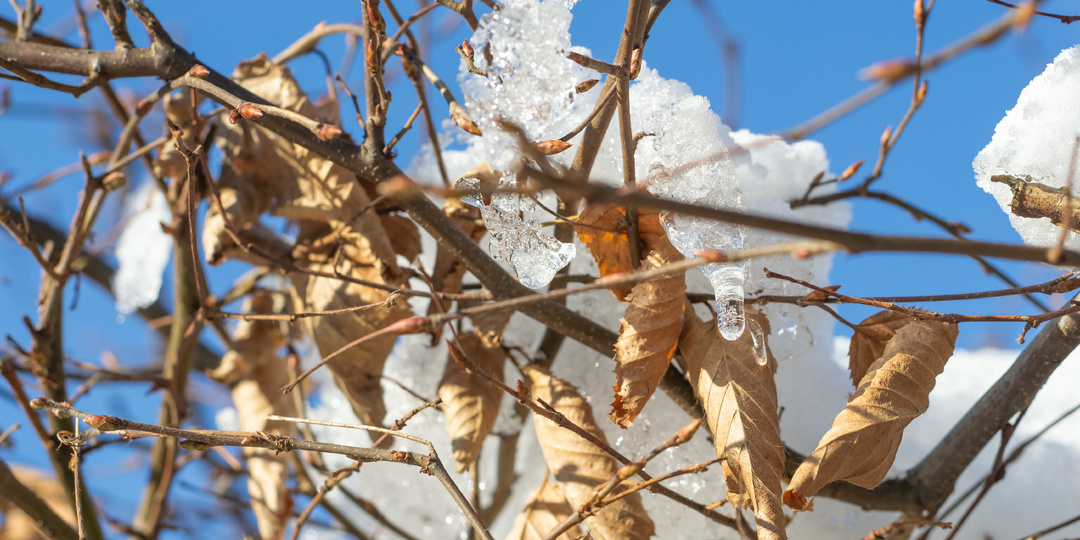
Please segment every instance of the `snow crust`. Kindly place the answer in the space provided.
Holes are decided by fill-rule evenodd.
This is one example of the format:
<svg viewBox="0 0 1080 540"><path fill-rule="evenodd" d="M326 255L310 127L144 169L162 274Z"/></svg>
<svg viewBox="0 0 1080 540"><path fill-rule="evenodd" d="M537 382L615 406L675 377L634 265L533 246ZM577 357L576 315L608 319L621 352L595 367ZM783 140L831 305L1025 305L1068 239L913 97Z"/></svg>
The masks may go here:
<svg viewBox="0 0 1080 540"><path fill-rule="evenodd" d="M153 182L144 182L124 199L124 212L126 224L118 240L115 254L119 264L113 282L117 311L125 315L152 304L157 300L162 283L163 273L172 253L173 237L162 230L161 223L170 223L172 218L166 198Z"/></svg>
<svg viewBox="0 0 1080 540"><path fill-rule="evenodd" d="M974 159L973 164L978 186L993 196L1008 215L1011 225L1028 245L1047 246L1054 245L1060 236L1061 226L1053 225L1048 218L1025 218L1012 215L1008 209L1012 197L1010 188L1004 184L991 182L990 177L997 174L1028 175L1033 181L1055 188L1065 187L1070 172L1069 165L1075 140L1080 132L1080 54L1080 45L1062 51L1043 73L1034 78L1021 93L1016 104L997 125L991 141ZM1066 242L1066 249L1080 249L1080 240L1075 233L1070 233ZM1079 177L1073 183L1080 183Z"/></svg>

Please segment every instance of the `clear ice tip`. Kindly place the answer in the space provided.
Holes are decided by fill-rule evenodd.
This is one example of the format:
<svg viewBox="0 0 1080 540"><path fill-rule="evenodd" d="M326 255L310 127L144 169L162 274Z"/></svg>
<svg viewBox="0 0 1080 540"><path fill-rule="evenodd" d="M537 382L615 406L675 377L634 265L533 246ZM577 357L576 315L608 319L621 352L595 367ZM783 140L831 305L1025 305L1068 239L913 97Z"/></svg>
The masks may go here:
<svg viewBox="0 0 1080 540"><path fill-rule="evenodd" d="M739 295L726 295L722 298L718 298L717 303L717 322L720 333L723 338L729 341L735 341L743 334L746 325L745 321L744 304L743 298L740 293Z"/></svg>

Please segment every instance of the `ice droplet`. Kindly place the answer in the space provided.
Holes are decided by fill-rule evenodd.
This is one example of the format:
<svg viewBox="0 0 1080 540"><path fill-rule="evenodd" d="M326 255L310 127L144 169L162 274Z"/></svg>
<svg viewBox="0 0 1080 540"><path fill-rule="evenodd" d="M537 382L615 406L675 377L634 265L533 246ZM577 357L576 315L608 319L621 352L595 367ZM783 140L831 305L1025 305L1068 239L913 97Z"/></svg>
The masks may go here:
<svg viewBox="0 0 1080 540"><path fill-rule="evenodd" d="M460 199L463 203L476 208L483 208L483 200L480 188L480 180L469 177L463 177L456 180L452 189L461 193Z"/></svg>
<svg viewBox="0 0 1080 540"><path fill-rule="evenodd" d="M576 249L574 243L564 243L543 232L539 221L532 219L522 219L522 213L528 211L530 205L523 205L520 193L492 193L490 205L485 205L480 192L479 181L473 178L459 178L454 185L455 190L462 192L461 201L480 209L482 218L489 234L489 252L494 259L510 264L522 285L534 289L546 286L560 269L566 266L575 257ZM515 174L507 173L500 179L499 188L515 188Z"/></svg>
<svg viewBox="0 0 1080 540"><path fill-rule="evenodd" d="M765 366L768 362L768 357L763 330L759 324L753 319L748 320L748 326L750 330L755 358L759 366Z"/></svg>

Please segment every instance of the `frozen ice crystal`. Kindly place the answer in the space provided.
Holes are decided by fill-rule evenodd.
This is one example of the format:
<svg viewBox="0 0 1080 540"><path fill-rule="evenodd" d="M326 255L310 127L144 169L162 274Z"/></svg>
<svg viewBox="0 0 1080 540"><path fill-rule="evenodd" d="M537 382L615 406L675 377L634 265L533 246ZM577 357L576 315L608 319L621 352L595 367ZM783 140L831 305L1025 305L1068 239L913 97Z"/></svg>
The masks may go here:
<svg viewBox="0 0 1080 540"><path fill-rule="evenodd" d="M1027 175L1039 183L1056 188L1065 187L1074 141L1080 131L1080 104L1075 97L1080 94L1080 45L1061 52L1042 74L1035 77L1021 93L1015 107L1000 121L990 142L973 161L978 186L995 197L1004 212L1008 214L1012 226L1029 245L1048 246L1055 243L1060 234L1061 228L1052 224L1049 219L1018 217L1010 213L1011 191L1005 184L991 182L991 177L998 174ZM1080 239L1071 232L1065 246L1070 249L1080 249Z"/></svg>
<svg viewBox="0 0 1080 540"><path fill-rule="evenodd" d="M173 237L162 230L160 223L171 223L171 214L165 197L152 182L145 182L125 199L125 212L127 223L117 243L116 254L119 265L113 280L117 310L122 314L128 314L140 308L148 306L157 300L162 283L162 275L172 253Z"/></svg>
<svg viewBox="0 0 1080 540"><path fill-rule="evenodd" d="M539 221L521 217L532 212L533 201L517 193L505 192L491 194L491 205L485 205L479 191L479 182L471 178L462 178L455 182L455 189L463 193L462 202L480 208L482 218L489 234L489 252L495 259L510 264L522 285L534 289L546 286L560 269L566 266L575 256L576 248L573 243L563 243L542 231ZM499 187L503 189L516 189L514 173L507 173L500 178Z"/></svg>

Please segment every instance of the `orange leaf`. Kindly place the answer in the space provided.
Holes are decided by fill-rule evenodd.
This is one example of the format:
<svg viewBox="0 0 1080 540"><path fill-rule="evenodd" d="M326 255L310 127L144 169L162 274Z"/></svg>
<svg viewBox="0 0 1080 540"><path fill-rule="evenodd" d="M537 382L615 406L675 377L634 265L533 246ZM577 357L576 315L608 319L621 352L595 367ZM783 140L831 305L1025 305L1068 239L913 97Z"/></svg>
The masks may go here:
<svg viewBox="0 0 1080 540"><path fill-rule="evenodd" d="M620 272L631 272L632 268L626 231L626 216L625 207L610 204L591 204L586 206L579 216L576 229L579 239L586 245L598 267L601 277ZM659 222L659 212L643 209L639 213L639 233L645 246L644 253L648 253L662 242L667 242L666 234ZM626 295L630 293L631 287L626 286L611 289L616 298L623 302Z"/></svg>
<svg viewBox="0 0 1080 540"><path fill-rule="evenodd" d="M858 330L854 333L849 346L849 366L850 376L854 385L858 386L870 366L881 357L887 344L893 337L896 331L915 320L911 317L895 311L885 310L866 319L858 325Z"/></svg>
<svg viewBox="0 0 1080 540"><path fill-rule="evenodd" d="M493 428L502 398L502 390L486 381L479 375L473 373L452 359L447 362L437 394L442 400L454 457L458 464L458 472L463 472L474 464L482 444ZM502 382L506 353L499 347L486 348L477 334L462 332L459 337L458 345L466 358L474 363L477 367Z"/></svg>
<svg viewBox="0 0 1080 540"><path fill-rule="evenodd" d="M933 321L914 321L899 329L888 343L881 358L871 366L845 408L834 420L832 428L823 436L816 449L797 469L784 496L784 502L798 511L806 505L806 498L813 495L829 482L843 480L868 489L876 487L885 477L894 460L904 430L911 421L926 411L929 404L929 395L953 350L958 332L956 325Z"/></svg>
<svg viewBox="0 0 1080 540"><path fill-rule="evenodd" d="M631 301L621 321L620 336L616 344L615 363L615 399L612 405L611 419L621 427L627 428L641 411L658 386L676 349L683 320L686 287L684 274L680 273L637 284L627 297ZM665 241L644 260L641 269L657 268L684 258L669 242Z"/></svg>
<svg viewBox="0 0 1080 540"><path fill-rule="evenodd" d="M542 484L530 497L523 512L517 516L511 531L507 536L507 540L541 540L547 537L547 533L573 514L574 510L567 501L563 492L557 483L549 482L545 470L545 478ZM581 537L582 532L579 526L575 526L565 533L559 536L556 540L570 540Z"/></svg>
<svg viewBox="0 0 1080 540"><path fill-rule="evenodd" d="M570 430L560 427L546 418L536 417L534 423L538 439L547 464L572 507L578 507L590 499L595 489L611 479L618 472L620 465L614 458ZM654 525L642 506L640 496L635 493L602 508L593 516L585 520L595 540L646 540L655 534ZM576 388L569 383L553 377L545 369L535 366L528 366L523 371L528 378L535 398L546 402L572 422L604 441L604 434L597 426L589 404Z"/></svg>
<svg viewBox="0 0 1080 540"><path fill-rule="evenodd" d="M758 539L784 539L786 522L781 505L781 481L784 463L784 450L779 434L779 424L774 376L777 366L770 353L765 366L758 365L750 330L746 331L736 342L721 340L715 321L703 321L688 314L684 323L680 346L687 363L687 376L704 408L718 457L726 458L722 465L727 487L727 499L735 505L753 510L757 521ZM748 319L756 320L768 332L764 317L748 313Z"/></svg>

